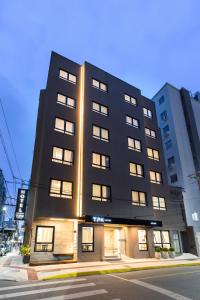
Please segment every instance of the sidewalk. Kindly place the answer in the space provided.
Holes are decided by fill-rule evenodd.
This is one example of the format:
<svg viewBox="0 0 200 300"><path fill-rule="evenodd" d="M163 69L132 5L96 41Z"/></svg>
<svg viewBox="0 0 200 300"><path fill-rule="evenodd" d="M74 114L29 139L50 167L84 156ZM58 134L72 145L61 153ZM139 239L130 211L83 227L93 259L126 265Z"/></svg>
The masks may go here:
<svg viewBox="0 0 200 300"><path fill-rule="evenodd" d="M134 270L155 268L172 267L184 265L185 266L196 265L200 265L200 258L189 254L185 254L175 258L176 259L164 259L158 260L154 258L144 259L129 259L129 258L119 261L84 262L64 264L60 264L40 266L35 266L33 267L22 263L22 257L16 253L12 253L7 256L0 259L0 280L13 280L17 281L38 280L46 279L51 276L58 277L67 276L67 277L91 274L99 274L102 272L124 272Z"/></svg>

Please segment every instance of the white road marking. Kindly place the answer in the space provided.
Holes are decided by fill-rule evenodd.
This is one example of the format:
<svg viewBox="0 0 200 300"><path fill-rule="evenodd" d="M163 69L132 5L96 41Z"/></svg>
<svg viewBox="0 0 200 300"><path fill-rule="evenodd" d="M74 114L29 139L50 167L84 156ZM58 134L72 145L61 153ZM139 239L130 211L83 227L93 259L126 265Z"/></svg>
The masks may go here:
<svg viewBox="0 0 200 300"><path fill-rule="evenodd" d="M61 291L71 289L86 287L94 286L97 284L93 283L86 283L84 284L79 284L68 286L57 287L41 289L29 291L25 291L16 293L4 294L0 295L0 299L4 299L12 297L17 297L36 294L46 293L50 292Z"/></svg>
<svg viewBox="0 0 200 300"><path fill-rule="evenodd" d="M97 290L90 291L75 293L66 295L58 296L48 298L36 299L37 300L64 300L79 299L85 297L94 296L96 295L108 293L107 291L103 289L101 289Z"/></svg>
<svg viewBox="0 0 200 300"><path fill-rule="evenodd" d="M191 298L185 297L179 294L173 292L169 290L162 288L159 287L136 279L128 279L117 276L116 275L108 274L108 276L110 276L123 280L130 282L134 284L139 285L152 290L159 293L167 296L173 299L180 300L192 300Z"/></svg>
<svg viewBox="0 0 200 300"><path fill-rule="evenodd" d="M1 286L0 291L20 289L32 287L45 286L55 284L69 283L76 282L84 281L87 279L83 278L79 278L75 279L62 280L50 281L42 282L38 282L31 284L27 284L15 286L2 287Z"/></svg>

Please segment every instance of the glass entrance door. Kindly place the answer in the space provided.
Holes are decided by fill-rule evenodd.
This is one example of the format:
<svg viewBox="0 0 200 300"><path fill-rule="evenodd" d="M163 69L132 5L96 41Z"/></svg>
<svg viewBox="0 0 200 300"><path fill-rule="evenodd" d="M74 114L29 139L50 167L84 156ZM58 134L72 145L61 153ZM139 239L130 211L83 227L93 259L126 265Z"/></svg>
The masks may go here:
<svg viewBox="0 0 200 300"><path fill-rule="evenodd" d="M123 228L115 228L105 227L104 230L104 256L107 257L121 257L121 255L125 255L125 244L126 244L124 232Z"/></svg>

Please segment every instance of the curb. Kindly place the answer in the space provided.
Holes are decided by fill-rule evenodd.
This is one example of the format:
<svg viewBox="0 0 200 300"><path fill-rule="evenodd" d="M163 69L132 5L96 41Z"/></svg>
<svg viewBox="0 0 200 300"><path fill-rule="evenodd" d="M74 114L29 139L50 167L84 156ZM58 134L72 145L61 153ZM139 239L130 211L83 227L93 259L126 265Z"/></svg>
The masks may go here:
<svg viewBox="0 0 200 300"><path fill-rule="evenodd" d="M85 276L96 275L102 275L116 273L124 273L133 271L137 271L155 269L174 268L181 267L185 267L200 266L200 262L198 263L179 264L169 265L152 266L140 267L129 267L120 269L116 269L91 271L80 272L76 272L65 274L61 274L49 276L42 279L42 280L61 279L73 277Z"/></svg>

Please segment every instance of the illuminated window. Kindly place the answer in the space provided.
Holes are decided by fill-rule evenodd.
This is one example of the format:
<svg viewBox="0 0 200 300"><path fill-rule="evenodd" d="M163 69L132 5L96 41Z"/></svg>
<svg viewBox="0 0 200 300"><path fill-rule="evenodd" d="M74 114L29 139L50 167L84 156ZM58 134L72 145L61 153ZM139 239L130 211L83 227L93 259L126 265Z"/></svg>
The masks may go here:
<svg viewBox="0 0 200 300"><path fill-rule="evenodd" d="M132 199L132 205L139 206L146 206L146 193L142 192L135 191L131 191Z"/></svg>
<svg viewBox="0 0 200 300"><path fill-rule="evenodd" d="M138 140L128 137L128 148L135 151L141 152L141 142Z"/></svg>
<svg viewBox="0 0 200 300"><path fill-rule="evenodd" d="M100 140L108 142L109 140L109 132L108 130L98 126L94 125L93 126L93 137L97 139L101 139Z"/></svg>
<svg viewBox="0 0 200 300"><path fill-rule="evenodd" d="M138 240L139 250L142 251L146 251L148 250L147 243L147 235L146 230L138 230Z"/></svg>
<svg viewBox="0 0 200 300"><path fill-rule="evenodd" d="M154 196L152 197L153 203L153 208L157 210L166 210L166 206L165 199L164 197L160 197Z"/></svg>
<svg viewBox="0 0 200 300"><path fill-rule="evenodd" d="M108 114L108 107L102 105L96 102L92 102L92 109L93 111L101 114L107 116Z"/></svg>
<svg viewBox="0 0 200 300"><path fill-rule="evenodd" d="M76 84L76 76L68 72L61 69L59 71L59 76L60 78L70 82Z"/></svg>
<svg viewBox="0 0 200 300"><path fill-rule="evenodd" d="M67 181L63 181L54 179L51 179L50 184L50 196L55 197L63 198L67 198L71 199L72 197L72 182Z"/></svg>
<svg viewBox="0 0 200 300"><path fill-rule="evenodd" d="M57 147L53 147L53 151L52 160L54 162L66 164L68 165L72 165L73 163L73 151L66 149L59 148Z"/></svg>
<svg viewBox="0 0 200 300"><path fill-rule="evenodd" d="M171 245L170 244L169 231L163 231L155 230L153 231L154 237L154 246L157 247L166 248L170 248Z"/></svg>
<svg viewBox="0 0 200 300"><path fill-rule="evenodd" d="M74 135L75 133L75 123L65 120L58 118L56 118L55 121L55 128L53 128L57 131L70 135Z"/></svg>
<svg viewBox="0 0 200 300"><path fill-rule="evenodd" d="M98 89L104 92L107 92L107 85L106 84L95 79L92 79L92 85L93 87Z"/></svg>
<svg viewBox="0 0 200 300"><path fill-rule="evenodd" d="M75 99L74 99L70 97L68 97L62 94L58 93L57 96L57 103L61 104L70 108L75 108L76 102L75 104Z"/></svg>
<svg viewBox="0 0 200 300"><path fill-rule="evenodd" d="M148 128L145 128L145 135L151 137L152 138L156 138L156 132L155 131Z"/></svg>
<svg viewBox="0 0 200 300"><path fill-rule="evenodd" d="M110 157L108 156L96 153L92 153L92 166L98 168L105 169L109 169L110 167Z"/></svg>
<svg viewBox="0 0 200 300"><path fill-rule="evenodd" d="M134 127L139 128L139 121L138 120L133 118L129 116L126 116L126 124Z"/></svg>
<svg viewBox="0 0 200 300"><path fill-rule="evenodd" d="M53 226L37 226L36 229L36 240L35 247L34 251L37 252L51 252L53 251L54 233L55 227Z"/></svg>
<svg viewBox="0 0 200 300"><path fill-rule="evenodd" d="M89 226L87 227L82 227L82 252L93 252L94 250L94 229L91 225L89 228Z"/></svg>
<svg viewBox="0 0 200 300"><path fill-rule="evenodd" d="M153 171L150 171L150 180L152 183L161 184L162 182L162 177L161 173Z"/></svg>
<svg viewBox="0 0 200 300"><path fill-rule="evenodd" d="M159 154L158 150L153 149L151 148L147 148L147 152L148 158L154 160L159 161Z"/></svg>
<svg viewBox="0 0 200 300"><path fill-rule="evenodd" d="M110 186L103 185L97 184L92 184L92 200L103 201L110 201L111 199L111 190Z"/></svg>
<svg viewBox="0 0 200 300"><path fill-rule="evenodd" d="M136 98L133 97L126 94L124 94L124 101L125 101L135 106L137 105L137 101Z"/></svg>
<svg viewBox="0 0 200 300"><path fill-rule="evenodd" d="M129 165L130 170L130 174L131 176L144 177L143 167L142 165L130 162Z"/></svg>
<svg viewBox="0 0 200 300"><path fill-rule="evenodd" d="M145 117L152 118L152 111L146 108L143 108L143 113Z"/></svg>

